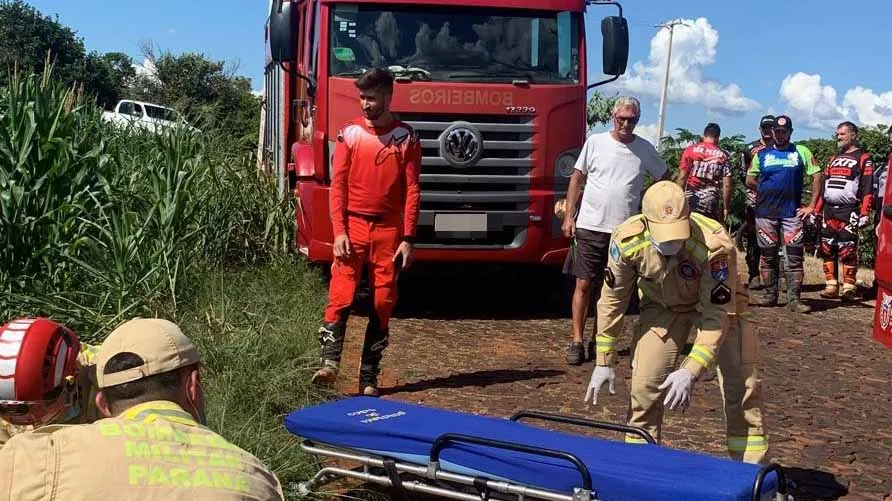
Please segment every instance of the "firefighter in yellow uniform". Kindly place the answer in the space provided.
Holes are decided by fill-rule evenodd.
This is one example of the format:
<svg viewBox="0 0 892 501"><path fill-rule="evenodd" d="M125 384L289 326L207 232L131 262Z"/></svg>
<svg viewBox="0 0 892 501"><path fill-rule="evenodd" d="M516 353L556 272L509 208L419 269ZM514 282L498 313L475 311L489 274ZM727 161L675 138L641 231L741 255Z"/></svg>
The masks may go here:
<svg viewBox="0 0 892 501"><path fill-rule="evenodd" d="M284 500L278 478L254 456L227 441L204 425L205 407L199 371L200 360L197 348L176 325L166 320L140 318L126 322L114 330L102 344L96 357L96 372L99 389L95 404L104 417L90 424L48 426L14 436L0 451L0 498L22 501L79 501L109 499L120 501L153 500L194 501L210 500L229 501Z"/></svg>
<svg viewBox="0 0 892 501"><path fill-rule="evenodd" d="M96 385L93 360L99 347L79 342L78 336L69 328L48 318L28 317L11 320L0 327L0 447L16 434L49 424L77 424L95 421L100 416L95 406ZM54 357L46 357L51 352Z"/></svg>
<svg viewBox="0 0 892 501"><path fill-rule="evenodd" d="M661 181L649 188L642 199L642 213L632 217L619 226L612 235L604 284L598 306L596 345L596 363L585 399L596 403L599 390L608 381L610 393L614 393L616 353L615 342L622 329L622 319L630 297L637 290L641 299L639 323L632 341L632 370L629 424L644 429L660 441L664 409L683 410L689 406L693 383L717 362L720 386L725 404L728 448L731 458L753 463L764 462L768 447L762 426L758 375L756 371L757 341L751 323L740 315L746 308L746 296L735 298L735 291L739 292L736 257L733 242L720 223L689 210L683 191L673 182ZM694 344L680 366L675 366L693 326L698 328ZM638 436L626 435L626 442L643 442Z"/></svg>

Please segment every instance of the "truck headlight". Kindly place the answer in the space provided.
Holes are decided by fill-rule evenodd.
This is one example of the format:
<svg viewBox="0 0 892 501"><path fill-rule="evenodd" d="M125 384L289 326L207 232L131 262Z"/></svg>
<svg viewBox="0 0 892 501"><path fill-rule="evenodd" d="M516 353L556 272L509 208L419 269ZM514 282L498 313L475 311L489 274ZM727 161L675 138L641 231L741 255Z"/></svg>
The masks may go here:
<svg viewBox="0 0 892 501"><path fill-rule="evenodd" d="M557 175L566 178L571 178L578 155L578 150L574 150L576 149L563 152L557 157L555 168Z"/></svg>

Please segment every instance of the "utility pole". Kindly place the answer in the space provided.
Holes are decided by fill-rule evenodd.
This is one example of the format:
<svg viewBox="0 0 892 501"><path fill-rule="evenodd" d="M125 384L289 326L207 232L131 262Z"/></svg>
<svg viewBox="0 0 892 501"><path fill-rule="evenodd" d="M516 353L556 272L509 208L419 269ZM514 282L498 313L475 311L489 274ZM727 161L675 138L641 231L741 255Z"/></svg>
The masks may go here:
<svg viewBox="0 0 892 501"><path fill-rule="evenodd" d="M661 146L661 139L663 134L665 119L665 111L669 78L669 74L674 28L677 25L689 26L680 20L676 20L668 23L657 25L655 27L669 29L669 42L664 75L664 80L661 94L659 118L657 144L659 150Z"/></svg>

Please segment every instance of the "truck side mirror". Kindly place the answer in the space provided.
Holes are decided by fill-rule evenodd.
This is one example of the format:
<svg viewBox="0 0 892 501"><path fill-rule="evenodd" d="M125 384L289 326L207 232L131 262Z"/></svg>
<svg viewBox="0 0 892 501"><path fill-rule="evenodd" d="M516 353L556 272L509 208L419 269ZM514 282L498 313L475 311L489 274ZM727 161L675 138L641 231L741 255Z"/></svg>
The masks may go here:
<svg viewBox="0 0 892 501"><path fill-rule="evenodd" d="M601 29L603 40L603 73L607 75L618 76L622 75L626 70L629 52L629 32L626 18L617 16L610 16L602 19L601 25Z"/></svg>
<svg viewBox="0 0 892 501"><path fill-rule="evenodd" d="M298 25L297 18L298 10L290 0L273 0L271 11L269 17L269 41L272 60L277 63L294 62L297 58L297 47Z"/></svg>

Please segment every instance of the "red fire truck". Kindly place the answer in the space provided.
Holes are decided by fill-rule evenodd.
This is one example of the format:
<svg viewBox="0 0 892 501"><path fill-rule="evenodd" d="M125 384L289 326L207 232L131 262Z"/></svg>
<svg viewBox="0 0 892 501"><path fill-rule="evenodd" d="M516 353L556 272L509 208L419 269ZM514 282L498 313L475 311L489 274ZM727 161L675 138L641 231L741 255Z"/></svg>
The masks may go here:
<svg viewBox="0 0 892 501"><path fill-rule="evenodd" d="M280 179L281 194L296 201L296 248L312 262L331 262L333 237L329 216L330 168L337 128L360 113L354 81L364 71L377 66L391 69L397 79L391 111L418 131L422 141L421 204L415 259L419 261L488 262L561 264L569 247L552 208L565 196L573 166L585 136L586 89L617 79L626 69L628 54L628 27L618 2L584 0L271 0L266 30L265 112L261 164ZM592 46L601 48L604 80L587 84L587 42L584 18L588 10L605 6L619 9L619 15L601 19L601 39Z"/></svg>
<svg viewBox="0 0 892 501"><path fill-rule="evenodd" d="M880 208L879 226L875 252L875 280L877 284L877 291L875 311L874 337L888 347L892 349L892 183L887 181L883 198L884 206Z"/></svg>

